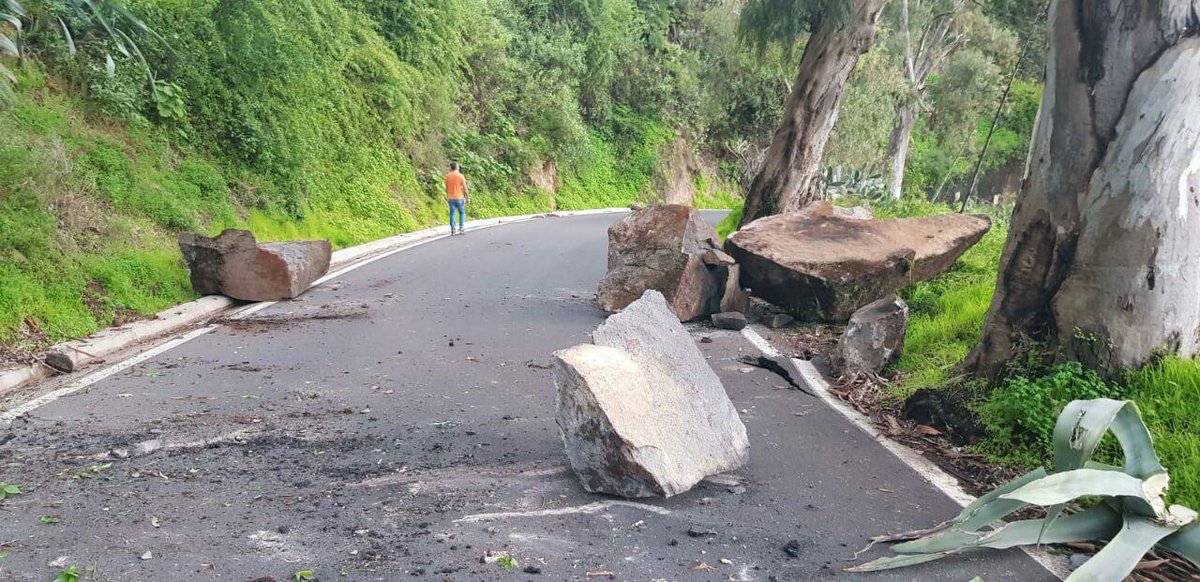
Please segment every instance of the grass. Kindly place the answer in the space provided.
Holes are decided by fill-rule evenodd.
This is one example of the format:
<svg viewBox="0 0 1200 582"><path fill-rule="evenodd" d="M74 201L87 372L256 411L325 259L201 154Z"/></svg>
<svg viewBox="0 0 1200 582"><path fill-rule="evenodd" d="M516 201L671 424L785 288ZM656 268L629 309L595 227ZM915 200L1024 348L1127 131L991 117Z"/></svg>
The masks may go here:
<svg viewBox="0 0 1200 582"><path fill-rule="evenodd" d="M1137 403L1150 429L1163 464L1170 472L1172 481L1169 496L1172 502L1200 508L1200 401L1196 398L1200 391L1200 366L1195 359L1169 358L1127 374L1124 379L1125 395Z"/></svg>

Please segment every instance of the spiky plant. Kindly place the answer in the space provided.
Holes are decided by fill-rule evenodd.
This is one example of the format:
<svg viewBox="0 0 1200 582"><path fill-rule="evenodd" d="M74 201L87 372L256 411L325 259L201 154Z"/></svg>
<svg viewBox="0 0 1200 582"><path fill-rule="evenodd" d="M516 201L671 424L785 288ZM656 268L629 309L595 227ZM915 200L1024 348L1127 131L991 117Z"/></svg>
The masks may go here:
<svg viewBox="0 0 1200 582"><path fill-rule="evenodd" d="M25 15L23 7L15 0L4 0L4 8L0 10L0 57L20 57L20 49L17 43L17 37L22 29L22 20ZM12 72L0 61L0 84L8 84L15 83L16 79Z"/></svg>
<svg viewBox="0 0 1200 582"><path fill-rule="evenodd" d="M1054 432L1054 456L1052 470L1038 469L1001 486L976 500L950 521L916 534L920 538L893 546L895 554L847 570L855 572L876 571L924 563L975 549L1007 549L1024 545L1100 541L1109 542L1098 554L1072 573L1067 582L1120 581L1130 574L1146 552L1156 547L1176 552L1200 567L1200 528L1195 510L1179 505L1166 506L1163 496L1170 480L1154 449L1150 434L1133 402L1099 399L1071 402L1059 416ZM1124 456L1124 467L1110 466L1090 460L1103 437L1111 431L1118 441ZM1030 505L1046 508L1047 517L993 525L1001 519ZM1080 512L1064 515L1066 504L1081 498L1100 498L1098 503Z"/></svg>

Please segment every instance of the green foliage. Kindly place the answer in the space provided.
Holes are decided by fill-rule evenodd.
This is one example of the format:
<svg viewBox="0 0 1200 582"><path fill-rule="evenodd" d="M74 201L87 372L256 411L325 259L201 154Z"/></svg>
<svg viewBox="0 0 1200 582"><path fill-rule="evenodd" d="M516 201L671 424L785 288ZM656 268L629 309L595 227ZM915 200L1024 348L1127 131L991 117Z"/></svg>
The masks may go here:
<svg viewBox="0 0 1200 582"><path fill-rule="evenodd" d="M295 572L292 578L293 582L312 582L316 580L316 576L314 570L302 570Z"/></svg>
<svg viewBox="0 0 1200 582"><path fill-rule="evenodd" d="M850 14L850 4L848 0L749 0L742 9L739 25L739 34L762 53L770 44L779 43L790 49L804 33L811 32L822 25L836 26L845 20Z"/></svg>
<svg viewBox="0 0 1200 582"><path fill-rule="evenodd" d="M8 497L19 495L23 492L18 485L2 482L0 482L0 501L4 501Z"/></svg>
<svg viewBox="0 0 1200 582"><path fill-rule="evenodd" d="M53 582L77 582L80 580L81 574L77 566L71 566L59 572L54 579Z"/></svg>
<svg viewBox="0 0 1200 582"><path fill-rule="evenodd" d="M1006 463L1021 466L1043 464L1049 460L1048 453L1052 448L1054 420L1067 404L1074 400L1087 400L1099 398L1118 398L1122 396L1122 389L1108 384L1092 371L1083 369L1079 363L1071 362L1054 368L1047 373L1028 377L1023 375L1011 376L995 389L981 406L980 413L988 432L986 440L978 445L979 449Z"/></svg>
<svg viewBox="0 0 1200 582"><path fill-rule="evenodd" d="M1194 507L1200 506L1200 404L1195 396L1200 393L1200 362L1193 359L1172 357L1126 374L1122 380L1128 397L1136 401L1149 426L1158 450L1166 464L1172 468L1172 486L1169 497L1175 502Z"/></svg>
<svg viewBox="0 0 1200 582"><path fill-rule="evenodd" d="M721 240L723 241L736 230L741 221L744 209L743 205L738 205L731 210L716 226L716 231Z"/></svg>
<svg viewBox="0 0 1200 582"><path fill-rule="evenodd" d="M515 570L518 564L515 558L505 555L506 556L501 556L498 560L499 565L506 570Z"/></svg>

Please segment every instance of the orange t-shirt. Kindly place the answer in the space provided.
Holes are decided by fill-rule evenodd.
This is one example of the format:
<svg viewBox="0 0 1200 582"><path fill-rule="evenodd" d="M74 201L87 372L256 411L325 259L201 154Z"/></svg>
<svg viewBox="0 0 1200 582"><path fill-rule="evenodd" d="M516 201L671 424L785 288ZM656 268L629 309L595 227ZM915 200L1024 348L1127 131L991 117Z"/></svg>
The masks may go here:
<svg viewBox="0 0 1200 582"><path fill-rule="evenodd" d="M464 199L466 191L466 182L464 177L459 171L452 171L445 176L446 199Z"/></svg>

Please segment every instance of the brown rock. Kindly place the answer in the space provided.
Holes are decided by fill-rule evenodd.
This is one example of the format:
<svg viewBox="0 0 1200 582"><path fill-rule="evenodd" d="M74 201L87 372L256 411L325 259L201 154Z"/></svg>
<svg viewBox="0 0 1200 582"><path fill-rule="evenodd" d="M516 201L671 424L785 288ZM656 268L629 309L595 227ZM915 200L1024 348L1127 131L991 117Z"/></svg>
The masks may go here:
<svg viewBox="0 0 1200 582"><path fill-rule="evenodd" d="M829 203L818 203L798 212L767 217L755 221L730 237L725 248L738 262L742 270L741 281L757 295L807 321L845 321L859 308L915 282L927 280L946 270L968 249L980 240L991 226L986 217L956 214L884 220L851 218L839 215Z"/></svg>
<svg viewBox="0 0 1200 582"><path fill-rule="evenodd" d="M606 311L619 311L641 297L645 291L653 289L663 293L674 312L681 321L693 320L722 310L723 301L727 295L732 303L740 303L737 270L731 258L720 250L716 233L695 208L679 205L658 205L635 211L609 227L608 273L600 283L597 293L597 303Z"/></svg>
<svg viewBox="0 0 1200 582"><path fill-rule="evenodd" d="M293 298L304 292L317 279L327 272L331 258L331 244L327 241L302 241L258 244L253 234L244 230L228 229L215 238L189 233L180 234L179 245L189 268L192 285L197 292L205 295L218 294L245 301L267 301Z"/></svg>

